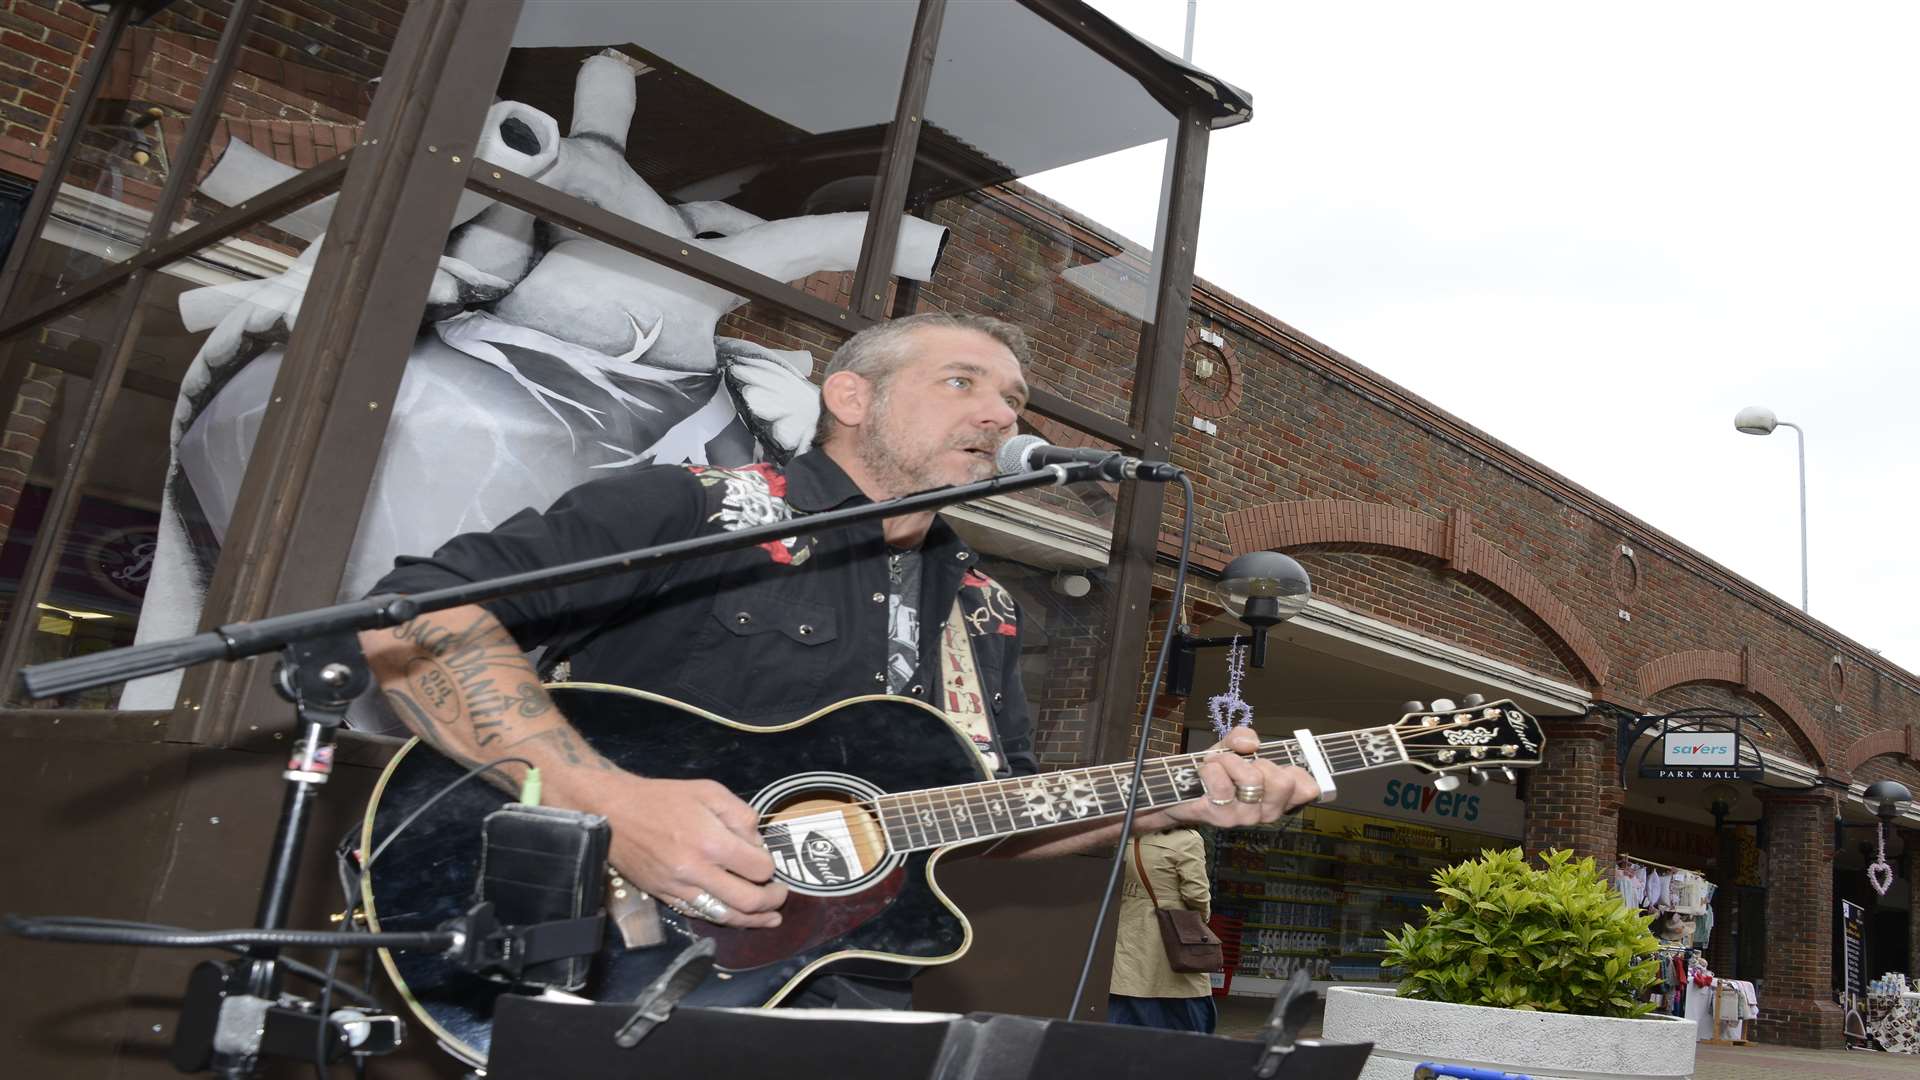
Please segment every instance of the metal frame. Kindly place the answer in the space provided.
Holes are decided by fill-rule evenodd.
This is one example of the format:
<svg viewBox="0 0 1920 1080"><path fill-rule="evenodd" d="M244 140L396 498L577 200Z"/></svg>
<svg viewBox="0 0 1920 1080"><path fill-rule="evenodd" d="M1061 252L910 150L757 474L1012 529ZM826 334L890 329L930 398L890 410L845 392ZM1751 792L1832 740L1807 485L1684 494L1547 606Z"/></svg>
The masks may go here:
<svg viewBox="0 0 1920 1080"><path fill-rule="evenodd" d="M157 242L96 275L60 291L17 317L0 322L0 339L50 320L105 292L139 270L162 267L261 222L277 217L302 204L329 193L341 183L350 164L351 151L324 162L208 219L201 224Z"/></svg>
<svg viewBox="0 0 1920 1080"><path fill-rule="evenodd" d="M388 70L357 148L176 236L166 235L193 170L171 174L141 252L0 324L0 336L18 333L123 286L108 363L99 366L88 418L99 420L120 388L145 289L160 267L338 186L341 197L278 380L251 460L203 612L203 626L329 602L337 590L428 285L459 193L470 189L822 326L853 332L883 318L885 291L917 150L947 0L921 0L903 68L894 121L887 130L851 308L840 307L542 185L471 159L472 143L511 46L519 0L414 0L391 49ZM1154 258L1154 320L1143 328L1128 419L1123 422L1044 389L1034 394L1030 409L1136 454L1163 456L1170 450L1208 137L1222 105L1109 22L1071 0L1017 0L1145 85L1178 121L1164 176ZM1120 573L1107 614L1113 628L1091 752L1109 756L1125 745L1139 686L1162 504L1156 487L1123 492L1113 547ZM225 745L248 741L239 718L267 708L265 672L245 664L190 670L165 731L168 739ZM84 78L57 155L21 229L30 240L12 256L1 286L10 286L42 226L80 125L127 19L121 4ZM178 154L195 162L203 154L257 0L239 0ZM17 610L0 649L0 670L10 677L30 626ZM68 517L84 467L97 448L89 439L62 487ZM55 544L35 548L37 578L52 572Z"/></svg>
<svg viewBox="0 0 1920 1080"><path fill-rule="evenodd" d="M17 587L16 600L0 638L0 686L12 687L36 620L35 601L49 589L77 511L81 489L101 446L94 431L112 412L145 315L143 304L153 272L151 258L128 271L104 341L108 342L105 363L96 365L75 431L75 450L53 488L33 547ZM218 105L224 95L257 0L237 0L180 146L181 157L196 163L210 138ZM142 244L142 252L151 252L168 230L194 170L190 167L172 171L151 217ZM28 254L47 218L62 175L51 174L51 182L41 185L40 220L32 239L20 251L20 260L9 269L17 286ZM96 71L87 99L70 104L69 125L80 124L101 81ZM128 18L128 5L117 5L110 16L109 29L116 35ZM70 130L63 151L70 157L78 138ZM103 60L107 51L96 52L95 60Z"/></svg>
<svg viewBox="0 0 1920 1080"><path fill-rule="evenodd" d="M1168 150L1161 219L1156 230L1151 331L1142 335L1130 421L1140 430L1144 453L1161 458L1170 454L1191 297L1203 183L1211 129L1202 107L1192 106L1181 116L1177 135ZM1106 618L1114 630L1098 685L1092 744L1102 760L1119 760L1132 748L1131 721L1138 715L1143 726L1153 722L1138 709L1139 695L1148 675L1144 661L1164 499L1163 484L1132 484L1124 487L1116 517L1115 552L1120 570L1111 594Z"/></svg>
<svg viewBox="0 0 1920 1080"><path fill-rule="evenodd" d="M854 309L870 319L881 319L885 287L892 266L921 128L920 124L933 71L946 8L946 0L921 0L912 32L895 113L881 154L878 181L855 273L852 296Z"/></svg>
<svg viewBox="0 0 1920 1080"><path fill-rule="evenodd" d="M0 315L6 311L24 268L29 251L39 237L51 212L55 192L64 178L76 148L88 109L96 97L119 44L120 36L130 22L132 3L115 4L108 16L106 25L94 44L94 52L68 101L68 114L62 124L45 167L26 208L4 269L0 269Z"/></svg>
<svg viewBox="0 0 1920 1080"><path fill-rule="evenodd" d="M504 66L519 13L519 0L414 0L404 19L362 140L349 169L303 304L303 317L291 336L238 498L201 618L203 627L330 603L339 585L408 356L481 125ZM205 665L187 672L173 718L174 737L226 745L247 741L242 716L259 717L259 728L284 728L289 721L269 684L270 664Z"/></svg>
<svg viewBox="0 0 1920 1080"><path fill-rule="evenodd" d="M820 325L850 333L876 323L877 319L823 300L691 244L514 173L475 160L466 180L468 187L514 207L569 228L621 250L644 257L699 280L780 307Z"/></svg>

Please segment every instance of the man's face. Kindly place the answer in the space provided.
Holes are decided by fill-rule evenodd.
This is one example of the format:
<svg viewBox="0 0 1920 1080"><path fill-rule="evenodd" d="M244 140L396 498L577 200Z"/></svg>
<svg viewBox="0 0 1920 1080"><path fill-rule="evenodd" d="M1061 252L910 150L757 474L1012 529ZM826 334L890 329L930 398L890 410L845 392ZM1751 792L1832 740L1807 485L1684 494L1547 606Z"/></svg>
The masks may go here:
<svg viewBox="0 0 1920 1080"><path fill-rule="evenodd" d="M858 450L862 465L895 496L988 478L997 472L994 457L1000 445L1013 433L1018 413L1026 404L1028 390L1017 361L1005 346L985 333L957 328L932 327L915 330L910 339L913 357L896 369L880 390L859 433Z"/></svg>

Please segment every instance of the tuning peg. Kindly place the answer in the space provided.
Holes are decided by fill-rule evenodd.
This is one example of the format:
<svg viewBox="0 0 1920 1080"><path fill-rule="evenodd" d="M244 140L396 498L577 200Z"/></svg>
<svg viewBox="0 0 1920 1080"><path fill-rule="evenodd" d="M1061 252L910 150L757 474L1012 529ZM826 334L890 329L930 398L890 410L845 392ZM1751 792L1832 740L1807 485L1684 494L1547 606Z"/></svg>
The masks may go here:
<svg viewBox="0 0 1920 1080"><path fill-rule="evenodd" d="M1473 767L1468 770L1468 778L1470 783L1475 786L1481 786L1485 784L1488 778L1486 770L1478 767Z"/></svg>
<svg viewBox="0 0 1920 1080"><path fill-rule="evenodd" d="M1416 700L1410 700L1402 703L1401 710L1404 714L1419 713L1427 710L1423 702Z"/></svg>
<svg viewBox="0 0 1920 1080"><path fill-rule="evenodd" d="M1500 779L1507 784L1517 784L1518 776L1517 772L1510 767L1503 766L1499 768Z"/></svg>
<svg viewBox="0 0 1920 1080"><path fill-rule="evenodd" d="M1432 711L1437 712L1446 712L1454 710L1457 706L1451 699L1441 698L1436 698L1431 703Z"/></svg>
<svg viewBox="0 0 1920 1080"><path fill-rule="evenodd" d="M1462 699L1460 703L1463 708L1475 708L1485 703L1486 699L1484 695L1479 693L1473 693L1465 695Z"/></svg>
<svg viewBox="0 0 1920 1080"><path fill-rule="evenodd" d="M1433 787L1437 790L1443 792L1451 792L1459 788L1462 779L1456 774L1449 773L1436 777L1433 781Z"/></svg>

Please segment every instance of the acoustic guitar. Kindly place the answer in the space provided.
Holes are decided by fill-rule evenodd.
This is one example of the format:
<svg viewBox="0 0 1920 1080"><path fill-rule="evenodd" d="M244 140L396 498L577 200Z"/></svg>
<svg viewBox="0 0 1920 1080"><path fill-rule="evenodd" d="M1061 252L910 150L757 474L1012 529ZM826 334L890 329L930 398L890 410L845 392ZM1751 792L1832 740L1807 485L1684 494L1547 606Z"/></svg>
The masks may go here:
<svg viewBox="0 0 1920 1080"><path fill-rule="evenodd" d="M792 890L776 929L736 929L686 917L658 904L659 943L635 948L610 929L582 996L608 1002L631 1000L697 937L714 939L717 974L683 1000L686 1005L771 1006L820 970L892 974L958 960L971 946L972 927L938 887L933 868L954 847L1125 813L1132 765L1128 762L995 781L971 741L934 708L914 700L881 695L850 699L779 727L748 727L662 696L613 686L575 683L548 687L556 703L590 744L619 767L654 778L717 780L758 810L777 876ZM461 914L474 902L483 817L511 800L498 788L477 779L457 786L400 832L362 879L369 926L378 931L425 931ZM1408 764L1433 773L1537 765L1545 738L1537 721L1506 700L1447 712L1408 714L1395 724L1313 737L1333 775ZM413 1012L455 1055L480 1065L488 1052L494 1001L514 988L461 970L440 954L383 952L382 961ZM360 851L371 851L466 770L414 739L396 755L379 781L365 816ZM1138 805L1145 810L1199 797L1201 753L1148 760ZM1259 757L1304 767L1307 760L1295 739L1262 743Z"/></svg>

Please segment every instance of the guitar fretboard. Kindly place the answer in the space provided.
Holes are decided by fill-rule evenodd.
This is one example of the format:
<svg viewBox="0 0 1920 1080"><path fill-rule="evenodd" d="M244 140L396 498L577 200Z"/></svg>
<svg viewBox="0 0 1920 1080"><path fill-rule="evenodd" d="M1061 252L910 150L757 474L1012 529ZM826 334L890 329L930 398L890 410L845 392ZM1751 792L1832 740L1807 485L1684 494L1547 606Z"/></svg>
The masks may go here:
<svg viewBox="0 0 1920 1080"><path fill-rule="evenodd" d="M1128 804L1132 767L1130 762L887 795L875 800L878 815L894 851L921 850L1123 814ZM1401 764L1409 758L1391 726L1314 737L1334 775ZM1203 795L1199 769L1207 753L1151 759L1144 764L1139 809L1148 810L1190 800ZM1258 757L1281 764L1305 766L1297 741L1286 739L1261 744Z"/></svg>

